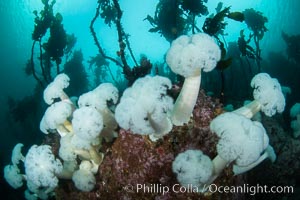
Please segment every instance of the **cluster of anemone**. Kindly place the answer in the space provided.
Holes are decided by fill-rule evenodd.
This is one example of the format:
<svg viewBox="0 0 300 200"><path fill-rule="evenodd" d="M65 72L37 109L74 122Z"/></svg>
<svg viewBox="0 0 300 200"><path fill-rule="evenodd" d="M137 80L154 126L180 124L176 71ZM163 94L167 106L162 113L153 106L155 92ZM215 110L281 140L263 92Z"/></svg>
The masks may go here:
<svg viewBox="0 0 300 200"><path fill-rule="evenodd" d="M283 113L285 105L285 99L277 79L271 78L267 73L260 73L252 78L251 85L254 89L253 95L255 100L246 103L242 108L221 114L211 121L210 126L210 130L218 135L219 140L216 147L218 155L213 160L203 154L201 150L188 150L179 154L175 159L173 163L173 171L177 176L178 181L183 185L191 184L202 188L205 193L204 186L210 184L216 179L229 164L233 163L233 171L235 175L247 172L259 164L268 157L273 163L276 159L276 155L273 148L269 143L269 138L262 124L258 121L253 120L261 110L267 116L271 117L277 113Z"/></svg>
<svg viewBox="0 0 300 200"><path fill-rule="evenodd" d="M22 187L25 180L27 183L27 189L25 192L25 198L28 199L46 199L51 196L58 183L58 179L59 175L63 172L63 168L62 164L60 160L55 158L49 145L39 145L41 146L34 145L31 147L25 157L22 155L21 150L24 144L18 143L14 148L12 152L12 165L5 166L4 171L4 176L6 180L12 187L16 189ZM18 165L21 165L20 161L22 161L24 165L25 170L25 174L22 173Z"/></svg>
<svg viewBox="0 0 300 200"><path fill-rule="evenodd" d="M221 57L221 51L214 39L205 33L200 33L190 36L181 36L172 42L171 46L166 55L166 60L172 71L184 77L184 83L178 98L173 103L173 98L168 95L168 91L173 85L168 78L160 76L147 76L139 79L130 87L126 89L119 100L118 89L110 83L103 83L93 90L81 95L77 101L72 101L64 91L69 85L69 76L60 73L44 91L44 100L49 106L41 120L40 125L41 131L46 134L57 132L60 136L60 148L58 152L59 159L55 157L49 145L33 145L25 157L21 154L22 143L15 146L12 156L12 165L7 165L4 170L7 182L14 188L20 188L26 179L28 190L24 193L27 199L41 198L46 199L52 194L60 179L71 179L77 189L87 192L94 190L96 182L95 174L97 174L104 156L100 151L102 141L112 142L114 138L118 136L117 128L119 127L134 134L147 135L154 143L161 139L173 129L173 125L182 126L190 121L200 88L202 70L208 72L214 69ZM233 164L233 174L240 174L250 170L268 157L273 161L277 158L273 149L270 145L268 136L263 126L259 121L250 120L261 111L270 117L277 113L283 112L285 105L285 99L279 82L265 73L259 73L252 79L251 84L254 90L253 94L254 100L239 109L221 114L211 121L210 130L216 134L219 139L216 147L218 155L212 159L206 155L201 150L191 149L179 153L173 162L172 169L179 183L184 186L191 184L200 187L213 182L229 164ZM25 173L21 174L19 167L20 161L24 163ZM111 109L110 104L116 104L115 110Z"/></svg>
<svg viewBox="0 0 300 200"><path fill-rule="evenodd" d="M110 142L117 134L116 132L117 124L113 113L108 106L108 102L117 103L118 97L118 89L109 83L102 84L90 92L81 95L78 99L78 103L72 101L64 91L69 85L70 78L65 74L59 74L47 87L44 91L44 100L49 106L46 110L40 122L40 129L44 134L54 133L58 133L60 137L60 147L58 153L59 158L55 158L50 145L33 145L24 158L21 153L22 144L19 144L14 148L12 156L12 165L5 166L5 178L10 185L14 188L18 188L23 185L23 181L27 182L28 190L25 191L25 199L46 199L53 194L54 189L56 188L60 179L72 179L76 188L83 191L89 191L93 189L96 183L95 176L102 161L103 155L99 150L101 146L102 138ZM21 170L18 166L20 161L24 161L24 174L21 174Z"/></svg>

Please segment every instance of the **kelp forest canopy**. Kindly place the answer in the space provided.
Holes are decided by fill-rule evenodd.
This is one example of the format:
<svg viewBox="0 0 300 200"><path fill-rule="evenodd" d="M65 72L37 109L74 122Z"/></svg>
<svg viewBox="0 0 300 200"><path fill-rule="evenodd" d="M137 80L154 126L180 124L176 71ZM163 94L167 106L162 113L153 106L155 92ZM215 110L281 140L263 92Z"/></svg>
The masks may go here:
<svg viewBox="0 0 300 200"><path fill-rule="evenodd" d="M144 49L133 49L130 44L135 39L130 32L126 32L126 24L123 20L123 15L128 11L123 8L118 0L98 0L92 17L87 25L91 34L90 38L84 39L93 41L97 51L86 60L89 66L85 67L85 52L74 48L77 41L77 36L67 31L64 25L63 15L55 9L56 0L42 0L43 9L34 11L34 28L32 34L32 41L31 56L28 60L25 69L26 74L35 78L40 88L43 88L52 81L55 76L60 73L65 73L73 79L69 89L70 94L75 96L104 82L111 82L122 91L133 84L135 80L148 74L159 75L169 77L175 85L182 85L183 78L171 71L164 60L149 59L147 54L136 55L135 51L140 53ZM189 35L203 32L214 37L221 49L221 59L218 63L216 69L209 73L204 75L202 81L202 87L225 103L233 99L240 99L251 98L251 89L249 85L251 78L256 74L262 71L264 59L261 55L262 49L260 44L268 29L268 19L263 13L250 7L242 10L234 10L231 5L225 5L220 1L212 12L208 10L208 0L159 0L156 5L153 5L155 12L144 15L143 23L151 28L145 34L156 34L171 44L173 40L182 35ZM290 36L283 31L282 36L287 45L287 54L290 60L298 62L297 40L298 36ZM104 47L103 42L105 36L98 25L97 21L101 21L117 36L113 50ZM241 28L238 36L232 41L227 41L227 37L230 32L228 28L229 23ZM235 85L240 85L242 89L237 88L238 95L233 95L231 88ZM14 105L15 113L19 109ZM244 76L243 81L238 77Z"/></svg>
<svg viewBox="0 0 300 200"><path fill-rule="evenodd" d="M185 34L190 34L200 32L204 32L215 37L222 49L222 59L217 69L223 70L231 64L230 59L226 56L227 46L224 36L228 19L247 24L251 32L247 41L243 35L237 39L242 56L246 56L256 60L257 66L261 62L259 42L263 37L264 33L267 29L265 25L267 19L261 12L251 9L247 9L243 11L232 11L230 6L224 7L221 1L217 6L214 13L209 13L207 6L206 7L207 0L159 0L154 14L149 13L144 20L148 22L153 28L149 29L149 33L158 33L168 41L171 42L179 36ZM98 0L98 5L95 10L95 14L89 25L91 34L98 51L91 60L95 67L95 71L108 74L118 86L118 82L127 82L129 86L138 78L150 73L151 71L158 72L164 70L151 70L154 66L151 60L147 59L147 55L142 55L139 61L130 45L130 34L125 32L126 28L122 22L122 14L127 11L122 9L118 0ZM35 16L32 38L33 42L32 47L32 56L28 62L26 70L27 74L31 74L43 87L52 80L55 75L65 71L63 65L71 58L72 51L76 41L76 36L73 34L68 34L64 27L62 14L53 10L56 0L42 0L44 6L42 10L33 12ZM95 32L95 23L100 17L108 27L112 27L116 30L118 38L116 42L120 48L116 50L116 55L108 55L98 39L103 37L101 34L101 27L99 32ZM120 68L119 75L115 75L111 69L113 65ZM197 23L199 18L205 18L203 25ZM133 60L134 66L129 66L127 59ZM33 56L37 54L33 51L38 51L38 60ZM255 46L251 47L252 43L252 39ZM99 61L95 62L96 57ZM38 48L34 48L37 44Z"/></svg>

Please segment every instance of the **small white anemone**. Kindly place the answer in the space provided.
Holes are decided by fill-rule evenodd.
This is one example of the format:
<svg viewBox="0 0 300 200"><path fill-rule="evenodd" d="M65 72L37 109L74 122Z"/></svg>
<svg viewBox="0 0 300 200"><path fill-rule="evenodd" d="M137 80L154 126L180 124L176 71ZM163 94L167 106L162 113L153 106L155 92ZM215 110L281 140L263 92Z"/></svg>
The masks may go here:
<svg viewBox="0 0 300 200"><path fill-rule="evenodd" d="M25 179L24 175L20 174L20 172L19 168L15 165L6 165L4 168L4 177L6 181L7 181L9 185L15 189L20 188L23 184L23 180Z"/></svg>
<svg viewBox="0 0 300 200"><path fill-rule="evenodd" d="M174 174L175 173L178 181L182 186L187 187L190 185L200 188L203 188L207 181L209 181L212 175L213 171L213 166L212 162L210 158L204 154L203 154L201 150L187 150L177 155L175 159L172 164L172 169Z"/></svg>
<svg viewBox="0 0 300 200"><path fill-rule="evenodd" d="M115 112L116 120L121 127L127 130L131 130L134 134L148 135L152 135L158 138L168 133L172 128L172 124L169 118L169 113L173 107L173 99L167 95L167 89L171 89L171 81L164 77L156 76L154 77L146 76L135 81L132 87L126 89L124 92L120 102L117 106Z"/></svg>
<svg viewBox="0 0 300 200"><path fill-rule="evenodd" d="M74 111L73 116L72 122L74 133L79 137L86 140L91 142L100 135L100 133L103 127L103 119L101 115L95 108L91 107L82 107Z"/></svg>
<svg viewBox="0 0 300 200"><path fill-rule="evenodd" d="M25 158L25 170L27 177L28 182L33 182L31 183L38 187L42 187L51 189L56 187L58 183L58 181L57 174L61 173L63 168L61 163L60 160L56 159L55 158L49 145L44 145L36 146L38 145L33 145L29 150Z"/></svg>
<svg viewBox="0 0 300 200"><path fill-rule="evenodd" d="M68 76L66 74L62 73L62 74L57 75L53 82L50 83L44 91L44 101L49 105L51 105L54 101L55 99L59 98L62 100L68 99L70 101L68 96L67 96L63 90L69 86L69 82L70 80Z"/></svg>
<svg viewBox="0 0 300 200"><path fill-rule="evenodd" d="M252 118L258 111L262 111L266 115L270 117L276 114L277 113L281 113L284 111L285 105L285 98L282 92L281 87L277 79L273 78L272 78L266 73L260 73L256 75L252 79L251 83L251 87L254 88L253 94L254 98L254 100L248 104L234 111L235 113L244 115L248 118Z"/></svg>
<svg viewBox="0 0 300 200"><path fill-rule="evenodd" d="M102 110L106 109L108 107L107 103L108 101L112 101L112 103L116 104L118 100L119 95L118 94L118 90L113 84L109 83L102 83L96 88L95 89L80 96L78 102L79 107L90 106L95 107L96 109L101 111Z"/></svg>
<svg viewBox="0 0 300 200"><path fill-rule="evenodd" d="M75 171L72 177L72 179L74 183L76 188L82 191L88 192L92 190L94 187L96 183L96 180L93 171L93 165L91 162L87 161L82 161L79 167L79 170Z"/></svg>
<svg viewBox="0 0 300 200"><path fill-rule="evenodd" d="M17 143L19 144L16 144L12 152L12 155L11 160L13 164L14 165L18 165L20 161L23 161L24 163L25 158L22 154L21 152L22 148L24 145L21 143Z"/></svg>
<svg viewBox="0 0 300 200"><path fill-rule="evenodd" d="M72 114L73 109L71 104L67 102L61 101L53 104L49 107L47 109L40 123L40 127L41 131L48 135L49 131L50 130L54 130L55 128L62 137L64 136L71 131L68 126L65 126L65 124L69 124L68 119Z"/></svg>

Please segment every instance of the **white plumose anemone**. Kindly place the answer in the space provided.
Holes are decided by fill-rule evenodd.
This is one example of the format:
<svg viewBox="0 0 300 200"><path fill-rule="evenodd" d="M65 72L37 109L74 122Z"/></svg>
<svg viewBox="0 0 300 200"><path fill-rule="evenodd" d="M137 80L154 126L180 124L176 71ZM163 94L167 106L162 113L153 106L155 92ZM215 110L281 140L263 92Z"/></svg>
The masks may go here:
<svg viewBox="0 0 300 200"><path fill-rule="evenodd" d="M185 77L185 80L179 96L176 101L173 109L171 115L171 119L173 124L179 126L189 121L198 96L199 91L201 82L201 71L208 72L214 69L221 57L221 50L212 37L204 33L200 33L189 36L184 35L179 37L173 41L170 48L167 53L166 57L166 61L169 66L173 72L182 76Z"/></svg>

